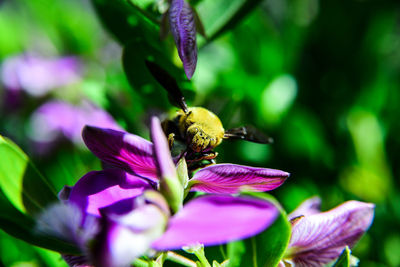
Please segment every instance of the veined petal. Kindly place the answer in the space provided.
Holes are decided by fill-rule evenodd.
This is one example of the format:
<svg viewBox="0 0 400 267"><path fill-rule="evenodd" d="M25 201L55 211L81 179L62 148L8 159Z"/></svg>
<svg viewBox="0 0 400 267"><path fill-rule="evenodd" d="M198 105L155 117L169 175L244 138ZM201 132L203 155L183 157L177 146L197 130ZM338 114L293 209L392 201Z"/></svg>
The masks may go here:
<svg viewBox="0 0 400 267"><path fill-rule="evenodd" d="M209 195L194 199L188 203L176 214L170 219L168 227L163 236L152 244L152 247L157 250L164 250L179 249L184 246L188 246L196 244L213 245L225 243L231 241L249 237L258 233L271 225L278 215L278 210L271 202L261 199L249 197L236 197L225 195Z"/></svg>
<svg viewBox="0 0 400 267"><path fill-rule="evenodd" d="M193 10L191 8L187 2L183 0L172 0L169 11L168 10L169 16L170 28L176 44L178 51L178 53L183 63L184 68L187 78L191 79L195 70L197 62L197 55L196 32L196 28Z"/></svg>
<svg viewBox="0 0 400 267"><path fill-rule="evenodd" d="M231 164L217 164L199 170L189 182L189 186L192 184L191 191L200 191L210 193L218 193L231 194L240 192L241 190L258 191L267 191L272 190L280 186L289 177L289 173L282 171L273 169L261 168L257 168L246 166Z"/></svg>
<svg viewBox="0 0 400 267"><path fill-rule="evenodd" d="M304 201L291 213L288 216L289 219L292 219L299 216L308 216L313 214L320 213L321 200L319 197L315 196Z"/></svg>
<svg viewBox="0 0 400 267"><path fill-rule="evenodd" d="M352 247L361 237L371 224L374 216L374 205L370 203L365 203L357 201L349 201L329 211L302 217L293 226L291 239L289 245L291 254L287 257L292 260L296 266L322 266L330 262L338 257L346 246Z"/></svg>
<svg viewBox="0 0 400 267"><path fill-rule="evenodd" d="M98 236L93 253L93 258L96 266L113 267L121 267L130 266L134 259L143 255L149 250L152 242L162 234L167 220L166 214L156 206L152 204L145 204L140 206L128 213L121 216L113 214L105 219L103 223L102 233Z"/></svg>
<svg viewBox="0 0 400 267"><path fill-rule="evenodd" d="M90 172L80 179L71 190L69 197L69 202L73 203L79 207L83 212L85 214L90 214L99 217L101 212L98 210L107 207L119 213L123 213L132 209L133 207L133 198L143 193L147 189L151 189L150 184L142 178L131 175L122 170L116 169L109 169L107 170Z"/></svg>
<svg viewBox="0 0 400 267"><path fill-rule="evenodd" d="M120 131L89 126L85 126L82 134L85 143L90 150L98 157L102 160L114 166L135 174L152 180L157 182L157 171L154 159L152 143L138 136Z"/></svg>

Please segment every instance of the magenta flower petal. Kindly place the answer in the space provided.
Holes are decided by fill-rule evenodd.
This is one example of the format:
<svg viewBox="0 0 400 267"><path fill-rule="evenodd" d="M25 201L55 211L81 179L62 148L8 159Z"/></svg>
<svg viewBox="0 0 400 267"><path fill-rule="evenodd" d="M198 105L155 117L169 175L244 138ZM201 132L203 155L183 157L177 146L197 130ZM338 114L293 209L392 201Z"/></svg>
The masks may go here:
<svg viewBox="0 0 400 267"><path fill-rule="evenodd" d="M98 157L102 160L114 166L143 177L156 181L158 180L157 175L157 170L153 152L153 144L146 140L138 136L130 134L125 132L88 126L86 126L82 133L84 141L88 148Z"/></svg>
<svg viewBox="0 0 400 267"><path fill-rule="evenodd" d="M194 245L199 243L206 245L214 245L249 237L260 232L272 224L278 215L278 210L272 203L265 200L249 197L236 197L224 195L210 195L197 198L185 204L183 208L169 220L169 224L166 231L163 236L152 244L152 247L157 250L164 250L179 249L184 246Z"/></svg>
<svg viewBox="0 0 400 267"><path fill-rule="evenodd" d="M169 11L168 10L169 16L170 28L176 44L178 51L178 53L183 63L184 68L187 78L191 79L195 70L197 62L197 55L196 32L196 28L193 11L187 2L183 0L172 0Z"/></svg>
<svg viewBox="0 0 400 267"><path fill-rule="evenodd" d="M130 212L121 216L113 214L103 221L103 232L95 239L98 241L94 248L93 255L95 266L113 267L128 266L138 257L145 255L150 248L151 243L157 238L162 235L168 217L157 206L150 204L143 204Z"/></svg>
<svg viewBox="0 0 400 267"><path fill-rule="evenodd" d="M160 172L160 177L176 177L177 175L175 165L171 157L170 149L169 148L167 139L162 129L160 120L156 117L152 117L151 122L151 139L153 143L154 152L157 166Z"/></svg>
<svg viewBox="0 0 400 267"><path fill-rule="evenodd" d="M366 203L355 201L349 201L329 211L311 215L300 218L293 226L291 239L289 245L290 249L288 259L294 262L298 266L322 266L332 261L338 257L346 246L352 247L361 237L371 224L374 216L374 205L370 203Z"/></svg>
<svg viewBox="0 0 400 267"><path fill-rule="evenodd" d="M282 171L273 169L261 168L257 168L246 166L231 164L217 164L199 170L190 181L191 186L191 191L200 191L210 193L220 193L231 194L240 192L241 190L258 191L267 191L272 190L280 186L289 177L289 173Z"/></svg>
<svg viewBox="0 0 400 267"><path fill-rule="evenodd" d="M320 198L316 196L308 199L301 203L299 207L298 207L291 213L288 216L289 219L292 219L299 216L308 216L314 214L320 213L321 198L320 200Z"/></svg>
<svg viewBox="0 0 400 267"><path fill-rule="evenodd" d="M83 214L90 214L99 217L100 213L99 209L107 208L112 210L117 213L122 213L131 210L133 207L133 198L143 193L147 189L151 189L151 187L147 181L136 176L131 175L122 170L116 169L110 169L102 171L94 171L90 172L81 178L71 190L69 197L69 201L79 207L83 212Z"/></svg>

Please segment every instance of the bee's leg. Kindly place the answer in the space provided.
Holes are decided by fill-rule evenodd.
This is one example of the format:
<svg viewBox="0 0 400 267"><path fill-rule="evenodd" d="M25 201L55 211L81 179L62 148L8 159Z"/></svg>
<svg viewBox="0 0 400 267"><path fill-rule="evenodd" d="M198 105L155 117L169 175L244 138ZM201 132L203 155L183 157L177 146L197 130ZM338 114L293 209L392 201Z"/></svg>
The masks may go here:
<svg viewBox="0 0 400 267"><path fill-rule="evenodd" d="M188 170L191 172L193 172L198 169L206 167L210 165L216 164L214 160L203 160L201 161L196 161L188 162Z"/></svg>
<svg viewBox="0 0 400 267"><path fill-rule="evenodd" d="M213 151L196 153L194 151L190 150L189 150L185 158L187 162L189 171L193 172L194 171L200 168L203 168L213 164L215 164L215 160L214 160L218 154L218 153Z"/></svg>
<svg viewBox="0 0 400 267"><path fill-rule="evenodd" d="M175 139L178 138L179 140L179 135L177 131L178 131L176 124L175 125L174 121L170 120L167 119L162 122L162 128L168 140L169 148L172 149Z"/></svg>
<svg viewBox="0 0 400 267"><path fill-rule="evenodd" d="M210 152L193 153L187 154L186 158L187 162L198 162L204 160L213 161L211 162L215 163L214 160L218 155L218 153L213 151L208 151Z"/></svg>
<svg viewBox="0 0 400 267"><path fill-rule="evenodd" d="M205 152L201 153L201 154L198 159L199 160L210 160L214 161L214 160L218 155L218 153L213 151L208 151L210 152Z"/></svg>
<svg viewBox="0 0 400 267"><path fill-rule="evenodd" d="M168 142L170 150L172 149L174 141L175 134L173 133L169 133L168 138Z"/></svg>

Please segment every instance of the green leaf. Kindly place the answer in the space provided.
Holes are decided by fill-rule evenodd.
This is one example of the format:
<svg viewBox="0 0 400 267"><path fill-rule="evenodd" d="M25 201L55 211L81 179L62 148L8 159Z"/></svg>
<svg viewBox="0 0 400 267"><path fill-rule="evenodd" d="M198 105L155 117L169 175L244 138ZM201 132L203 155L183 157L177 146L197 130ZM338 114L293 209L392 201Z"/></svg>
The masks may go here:
<svg viewBox="0 0 400 267"><path fill-rule="evenodd" d="M0 186L5 195L16 208L23 212L36 213L52 202L57 200L57 193L37 170L28 157L19 147L7 138L0 136Z"/></svg>
<svg viewBox="0 0 400 267"><path fill-rule="evenodd" d="M13 204L17 208L22 211L25 211L22 198L22 179L24 175L27 165L28 159L26 155L20 150L18 146L6 139L0 136L0 186L4 192Z"/></svg>
<svg viewBox="0 0 400 267"><path fill-rule="evenodd" d="M76 253L79 251L74 246L54 238L41 235L35 232L35 219L24 212L33 214L37 213L49 204L57 200L56 192L36 169L28 157L15 143L4 137L0 136L0 229L12 236L37 246L61 252L72 253Z"/></svg>
<svg viewBox="0 0 400 267"><path fill-rule="evenodd" d="M249 193L250 195L263 198L272 202L278 207L280 212L275 222L263 232L258 235L248 239L244 240L246 251L241 259L240 264L231 266L277 266L284 254L289 243L291 231L291 227L285 211L281 207L279 203L270 195L263 193Z"/></svg>
<svg viewBox="0 0 400 267"><path fill-rule="evenodd" d="M245 245L243 241L238 241L234 242L231 242L227 244L227 251L229 262L229 266L232 267L240 266L241 259L243 255L246 251L246 249Z"/></svg>
<svg viewBox="0 0 400 267"><path fill-rule="evenodd" d="M33 246L21 240L12 237L0 230L0 247L2 248L0 251L1 266L12 266L16 267L18 266L22 267L22 265L27 266L49 266L66 267L68 266L66 262L62 260L59 253L45 249L40 248L36 246ZM27 263L33 263L32 264L21 264L22 262Z"/></svg>
<svg viewBox="0 0 400 267"><path fill-rule="evenodd" d="M217 38L225 32L233 28L262 1L260 0L233 0L229 1L215 0L204 0L196 6L197 11L205 27L207 36L209 36L209 42Z"/></svg>
<svg viewBox="0 0 400 267"><path fill-rule="evenodd" d="M35 221L32 217L21 212L15 208L5 195L3 191L0 190L0 229L1 229L8 234L14 237L22 240L33 245L68 254L76 254L80 251L73 245L52 237L45 236L38 234L35 230Z"/></svg>
<svg viewBox="0 0 400 267"><path fill-rule="evenodd" d="M127 43L138 36L144 37L149 39L149 42L160 42L158 37L159 35L159 23L154 19L152 15L143 10L132 2L129 2L125 0L92 0L94 6L100 19L105 27L119 42L123 44Z"/></svg>
<svg viewBox="0 0 400 267"><path fill-rule="evenodd" d="M338 259L335 263L333 267L350 267L350 254L351 252L348 246L346 246L346 247L343 251Z"/></svg>

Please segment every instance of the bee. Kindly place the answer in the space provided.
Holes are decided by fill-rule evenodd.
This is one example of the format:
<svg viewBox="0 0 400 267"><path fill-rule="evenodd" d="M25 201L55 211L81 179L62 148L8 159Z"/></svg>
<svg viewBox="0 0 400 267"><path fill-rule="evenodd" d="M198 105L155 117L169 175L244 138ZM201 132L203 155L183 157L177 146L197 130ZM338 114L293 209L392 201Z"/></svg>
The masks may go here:
<svg viewBox="0 0 400 267"><path fill-rule="evenodd" d="M174 105L179 107L180 109L172 119L167 119L162 122L162 126L165 133L168 138L170 149L173 145L175 140L183 141L186 145L186 160L189 162L198 162L204 160L208 160L213 163L218 154L212 150L219 145L225 139L240 139L263 144L268 144L273 142L272 138L268 137L253 127L247 126L225 130L221 121L214 113L207 109L202 107L188 107L184 97L175 79L165 70L155 63L150 61L146 61L146 65L152 75L158 82L168 93L169 100Z"/></svg>

